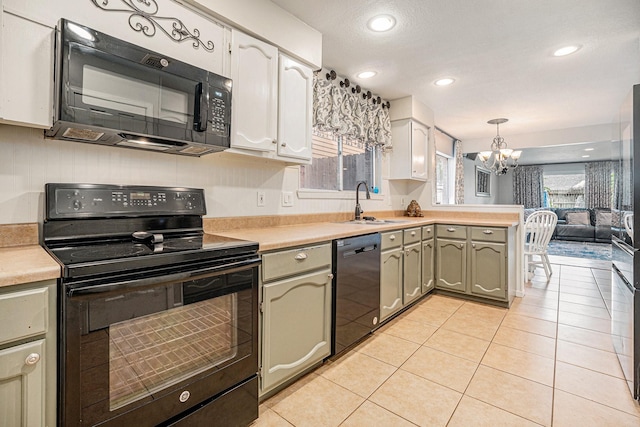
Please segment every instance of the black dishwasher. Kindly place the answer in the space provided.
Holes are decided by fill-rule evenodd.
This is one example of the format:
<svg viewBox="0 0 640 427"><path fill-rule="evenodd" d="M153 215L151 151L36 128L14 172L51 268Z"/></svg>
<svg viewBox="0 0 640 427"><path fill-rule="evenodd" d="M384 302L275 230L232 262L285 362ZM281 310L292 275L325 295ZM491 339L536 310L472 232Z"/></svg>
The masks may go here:
<svg viewBox="0 0 640 427"><path fill-rule="evenodd" d="M378 326L380 311L380 234L376 233L343 239L333 240L333 267L334 271L333 296L332 354L337 355L369 334Z"/></svg>

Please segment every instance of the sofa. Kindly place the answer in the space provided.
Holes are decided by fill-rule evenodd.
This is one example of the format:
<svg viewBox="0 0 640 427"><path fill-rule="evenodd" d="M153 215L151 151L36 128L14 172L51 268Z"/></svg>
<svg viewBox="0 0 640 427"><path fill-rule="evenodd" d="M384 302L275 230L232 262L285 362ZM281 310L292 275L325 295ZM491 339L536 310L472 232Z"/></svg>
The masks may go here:
<svg viewBox="0 0 640 427"><path fill-rule="evenodd" d="M625 212L603 208L539 208L537 209L525 209L525 219L533 212L537 210L550 210L557 214L558 219L556 227L551 239L561 240L585 242L610 243L612 234L616 235L624 239L628 238L622 224L622 219Z"/></svg>

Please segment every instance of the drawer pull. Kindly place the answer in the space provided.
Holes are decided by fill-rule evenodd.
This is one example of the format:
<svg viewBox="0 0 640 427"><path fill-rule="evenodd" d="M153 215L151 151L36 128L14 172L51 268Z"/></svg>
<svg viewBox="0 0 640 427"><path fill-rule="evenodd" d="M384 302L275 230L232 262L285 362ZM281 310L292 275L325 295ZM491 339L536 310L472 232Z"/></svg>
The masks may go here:
<svg viewBox="0 0 640 427"><path fill-rule="evenodd" d="M431 228L427 228L426 231L429 233L431 233Z"/></svg>
<svg viewBox="0 0 640 427"><path fill-rule="evenodd" d="M447 231L450 232L455 232L456 230L456 228L452 227L447 228Z"/></svg>
<svg viewBox="0 0 640 427"><path fill-rule="evenodd" d="M34 365L39 362L40 358L40 355L37 353L32 353L28 355L25 360L25 364L30 366L33 365Z"/></svg>
<svg viewBox="0 0 640 427"><path fill-rule="evenodd" d="M299 253L293 258L296 260L303 260L307 259L307 254L305 253Z"/></svg>
<svg viewBox="0 0 640 427"><path fill-rule="evenodd" d="M389 240L394 241L396 239L395 235L391 235L389 238Z"/></svg>
<svg viewBox="0 0 640 427"><path fill-rule="evenodd" d="M488 229L487 229L483 231L483 234L488 235L493 234L493 231Z"/></svg>
<svg viewBox="0 0 640 427"><path fill-rule="evenodd" d="M416 235L416 232L414 231L412 231L411 234L412 237Z"/></svg>

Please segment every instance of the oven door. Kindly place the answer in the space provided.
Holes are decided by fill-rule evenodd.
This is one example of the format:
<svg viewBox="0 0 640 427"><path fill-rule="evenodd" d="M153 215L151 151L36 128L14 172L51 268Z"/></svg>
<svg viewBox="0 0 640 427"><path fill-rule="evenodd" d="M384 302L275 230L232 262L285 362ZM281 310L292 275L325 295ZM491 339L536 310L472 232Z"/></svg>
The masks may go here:
<svg viewBox="0 0 640 427"><path fill-rule="evenodd" d="M75 284L62 286L60 377L60 422L64 426L107 425L156 425L178 419L202 408L218 396L225 396L235 387L255 379L258 367L257 348L257 278L259 259L242 267L205 274L189 273L190 277L165 277L139 279L126 282L86 286ZM255 410L244 407L242 417L249 417L245 425L257 417L257 386L254 395L248 399L250 408L255 402ZM247 387L243 388L243 403L247 403Z"/></svg>

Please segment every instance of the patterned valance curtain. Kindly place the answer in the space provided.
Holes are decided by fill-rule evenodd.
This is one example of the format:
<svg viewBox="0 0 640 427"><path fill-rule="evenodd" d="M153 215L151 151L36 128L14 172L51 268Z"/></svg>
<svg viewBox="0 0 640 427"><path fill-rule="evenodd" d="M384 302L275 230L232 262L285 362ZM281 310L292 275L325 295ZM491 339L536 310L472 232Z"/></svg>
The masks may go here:
<svg viewBox="0 0 640 427"><path fill-rule="evenodd" d="M371 145L379 145L387 148L391 148L391 127L388 109L382 108L382 104L374 103L369 99L363 99L362 94L352 92L351 88L340 87L337 80L328 80L324 77L326 72L322 71L314 73L313 126L322 131L330 131L347 138L352 139Z"/></svg>
<svg viewBox="0 0 640 427"><path fill-rule="evenodd" d="M538 208L543 206L543 172L542 167L538 165L532 166L520 166L514 169L514 182L513 186L514 204L524 205L524 208Z"/></svg>
<svg viewBox="0 0 640 427"><path fill-rule="evenodd" d="M455 204L464 204L464 162L462 150L461 141L456 139L454 146L455 160Z"/></svg>
<svg viewBox="0 0 640 427"><path fill-rule="evenodd" d="M585 164L585 204L587 208L595 208L599 207L606 208L610 208L612 200L612 183L611 179L613 170L611 161L603 161L599 162L590 162Z"/></svg>

